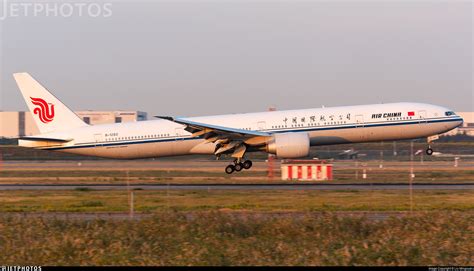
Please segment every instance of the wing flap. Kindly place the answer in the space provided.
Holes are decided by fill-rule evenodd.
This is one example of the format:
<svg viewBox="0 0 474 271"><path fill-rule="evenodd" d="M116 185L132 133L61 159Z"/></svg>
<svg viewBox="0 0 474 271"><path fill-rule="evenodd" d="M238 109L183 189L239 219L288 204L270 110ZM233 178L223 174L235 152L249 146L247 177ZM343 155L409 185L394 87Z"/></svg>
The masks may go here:
<svg viewBox="0 0 474 271"><path fill-rule="evenodd" d="M202 136L207 142L216 143L216 149L214 153L218 158L221 154L233 152L232 157L241 160L247 150L247 145L252 146L257 146L266 144L272 135L266 132L241 129L217 125L198 122L182 118L176 118L164 116L156 116L156 117L177 123L185 126L185 130L191 133L193 137L198 137Z"/></svg>

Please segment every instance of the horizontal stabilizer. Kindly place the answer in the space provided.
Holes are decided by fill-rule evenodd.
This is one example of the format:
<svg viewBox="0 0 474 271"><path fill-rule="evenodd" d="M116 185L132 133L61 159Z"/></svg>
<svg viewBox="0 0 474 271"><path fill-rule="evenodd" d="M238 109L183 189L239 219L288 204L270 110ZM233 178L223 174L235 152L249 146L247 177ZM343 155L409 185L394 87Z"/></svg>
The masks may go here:
<svg viewBox="0 0 474 271"><path fill-rule="evenodd" d="M72 141L74 139L65 139L51 138L33 137L21 137L23 138L19 138L19 140L34 141L46 141L50 142L65 143Z"/></svg>

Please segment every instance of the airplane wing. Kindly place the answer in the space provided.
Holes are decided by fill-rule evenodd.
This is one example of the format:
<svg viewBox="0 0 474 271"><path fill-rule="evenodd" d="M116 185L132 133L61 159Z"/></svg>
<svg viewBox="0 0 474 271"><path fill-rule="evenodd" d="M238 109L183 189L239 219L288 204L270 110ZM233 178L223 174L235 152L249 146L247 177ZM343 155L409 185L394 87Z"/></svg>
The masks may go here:
<svg viewBox="0 0 474 271"><path fill-rule="evenodd" d="M255 131L249 130L239 129L227 127L215 125L201 123L188 120L181 118L173 118L172 121L186 126L185 130L192 133L201 132L207 131L208 133L211 129L213 133L222 134L226 134L243 137L266 136L271 136L271 134L264 132Z"/></svg>
<svg viewBox="0 0 474 271"><path fill-rule="evenodd" d="M240 129L191 121L183 118L176 118L165 116L155 116L155 117L175 122L180 124L185 125L185 130L192 133L192 137L196 137L201 136L211 143L218 142L216 149L215 156L226 152L234 151L233 157L240 158L242 157L246 150L246 146L257 146L266 143L272 135L270 133L264 132Z"/></svg>

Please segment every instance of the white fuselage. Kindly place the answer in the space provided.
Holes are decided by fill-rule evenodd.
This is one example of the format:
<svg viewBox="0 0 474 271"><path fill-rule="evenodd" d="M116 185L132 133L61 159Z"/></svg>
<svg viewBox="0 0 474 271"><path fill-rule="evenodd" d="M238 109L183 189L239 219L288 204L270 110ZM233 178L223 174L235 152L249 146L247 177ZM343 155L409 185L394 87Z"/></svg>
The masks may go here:
<svg viewBox="0 0 474 271"><path fill-rule="evenodd" d="M274 133L308 133L310 138L311 146L350 143L421 138L443 133L459 126L463 120L444 107L427 104L415 103L393 103L382 104L296 110L224 115L186 118L196 122L233 128ZM184 130L184 126L168 120L159 119L155 120L83 127L68 131L40 135L43 137L73 139L66 143L45 143L20 140L21 146L60 151L79 154L111 158L145 158L192 154L213 154L217 143L211 143L200 137L192 137L191 133Z"/></svg>

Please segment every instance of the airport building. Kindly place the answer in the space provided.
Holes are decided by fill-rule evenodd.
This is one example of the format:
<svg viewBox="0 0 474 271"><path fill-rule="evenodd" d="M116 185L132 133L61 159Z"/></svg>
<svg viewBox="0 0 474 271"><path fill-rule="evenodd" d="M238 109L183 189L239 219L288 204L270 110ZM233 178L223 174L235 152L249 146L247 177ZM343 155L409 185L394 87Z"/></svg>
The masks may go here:
<svg viewBox="0 0 474 271"><path fill-rule="evenodd" d="M0 138L15 138L23 136L30 136L40 134L34 122L33 117L30 112L24 112L0 112ZM87 123L92 125L114 123L140 121L147 120L147 113L139 111L79 111L74 112Z"/></svg>

